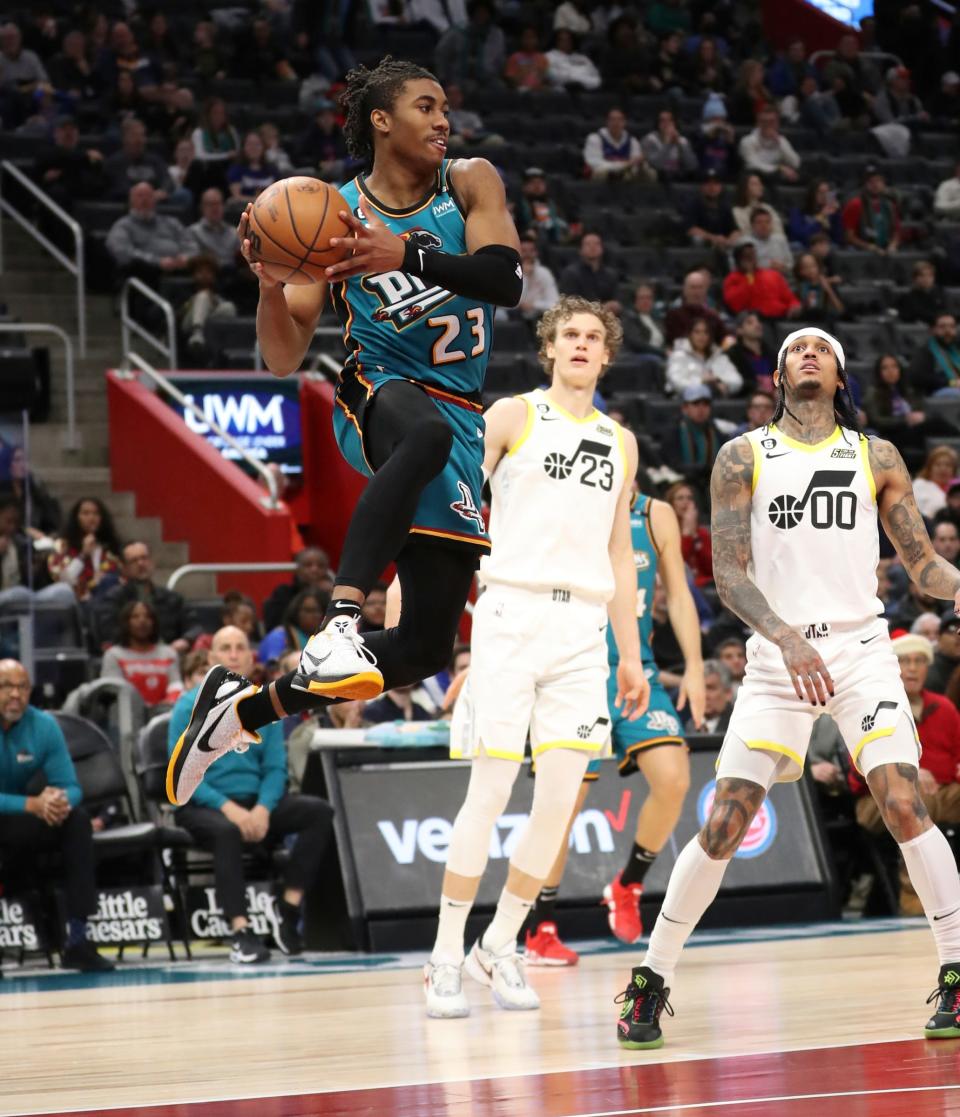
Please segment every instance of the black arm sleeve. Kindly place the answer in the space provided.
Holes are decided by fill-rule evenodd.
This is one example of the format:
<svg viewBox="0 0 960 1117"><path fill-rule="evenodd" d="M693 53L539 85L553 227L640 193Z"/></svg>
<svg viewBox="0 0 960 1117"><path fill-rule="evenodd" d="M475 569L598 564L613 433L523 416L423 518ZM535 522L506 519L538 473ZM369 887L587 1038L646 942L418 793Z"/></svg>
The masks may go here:
<svg viewBox="0 0 960 1117"><path fill-rule="evenodd" d="M519 302L522 291L522 273L519 254L513 248L503 245L490 245L482 247L474 254L456 255L419 248L407 241L402 271L459 295L505 307L515 307Z"/></svg>

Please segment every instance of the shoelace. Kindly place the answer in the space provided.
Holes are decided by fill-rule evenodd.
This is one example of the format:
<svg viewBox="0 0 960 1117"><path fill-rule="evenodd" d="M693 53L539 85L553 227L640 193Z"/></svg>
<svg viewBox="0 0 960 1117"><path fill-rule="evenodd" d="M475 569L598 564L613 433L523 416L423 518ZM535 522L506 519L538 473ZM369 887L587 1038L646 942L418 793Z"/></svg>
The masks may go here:
<svg viewBox="0 0 960 1117"><path fill-rule="evenodd" d="M375 654L370 651L363 638L357 631L344 634L343 638L349 642L357 653L371 664L376 666L377 662Z"/></svg>
<svg viewBox="0 0 960 1117"><path fill-rule="evenodd" d="M501 958L493 957L493 965L506 985L511 988L522 988L526 986L525 972L523 963L518 953L513 953Z"/></svg>
<svg viewBox="0 0 960 1117"><path fill-rule="evenodd" d="M936 1012L960 1015L960 989L952 986L938 985L927 998L926 1004L931 1004L939 999L940 1003L937 1006Z"/></svg>
<svg viewBox="0 0 960 1117"><path fill-rule="evenodd" d="M440 964L434 966L431 975L431 982L435 991L441 996L458 994L461 989L460 967L450 964Z"/></svg>
<svg viewBox="0 0 960 1117"><path fill-rule="evenodd" d="M640 991L632 980L627 989L614 998L614 1003L619 1005L631 1000L635 1002L633 1012L634 1022L656 1023L662 1011L666 1011L668 1016L674 1016L674 1011L667 998L662 992L655 990L648 992Z"/></svg>

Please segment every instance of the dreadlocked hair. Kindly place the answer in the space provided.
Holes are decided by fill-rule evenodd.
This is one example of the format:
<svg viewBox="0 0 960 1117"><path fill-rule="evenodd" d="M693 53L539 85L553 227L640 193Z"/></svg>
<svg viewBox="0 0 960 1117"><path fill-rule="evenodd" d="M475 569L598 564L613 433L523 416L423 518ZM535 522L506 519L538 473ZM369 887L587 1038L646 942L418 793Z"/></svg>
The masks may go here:
<svg viewBox="0 0 960 1117"><path fill-rule="evenodd" d="M345 114L344 135L350 156L363 161L367 168L372 166L374 155L373 129L370 119L371 112L376 109L390 110L404 84L412 80L438 80L433 74L422 66L387 55L371 70L361 64L347 73L345 87L338 100Z"/></svg>
<svg viewBox="0 0 960 1117"><path fill-rule="evenodd" d="M850 430L860 437L864 437L860 427L856 408L849 387L849 383L844 369L837 361L840 384L834 398L834 413L838 424L841 428ZM787 352L783 353L778 366L779 375L776 387L776 408L769 425L777 424L787 410L785 394Z"/></svg>

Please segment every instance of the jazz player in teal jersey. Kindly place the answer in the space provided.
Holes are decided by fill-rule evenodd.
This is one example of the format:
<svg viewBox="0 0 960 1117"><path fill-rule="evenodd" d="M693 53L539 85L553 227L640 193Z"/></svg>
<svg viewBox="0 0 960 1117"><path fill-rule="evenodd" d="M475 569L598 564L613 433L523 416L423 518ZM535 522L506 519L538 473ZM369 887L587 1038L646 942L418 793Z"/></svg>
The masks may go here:
<svg viewBox="0 0 960 1117"><path fill-rule="evenodd" d="M625 868L604 890L603 897L608 907L610 928L621 941L634 942L643 933L639 907L644 876L676 826L689 783L688 755L678 715L662 683L652 650L652 604L658 576L664 585L670 621L684 655L685 668L679 687L678 709L688 709L695 724L700 725L704 710L704 682L699 621L685 573L678 520L672 508L664 502L637 493L631 513L631 532L637 575L637 612L643 665L651 690L647 712L634 722L623 717L615 707L618 650L608 628L609 661L608 698L614 748L622 777L642 771L650 790L637 819L634 844ZM564 841L552 871L544 884L531 917L531 928L526 937L527 964L574 965L578 956L561 942L557 934L554 908L567 857L569 841ZM591 781L598 777L600 760L589 765L570 824L583 807Z"/></svg>
<svg viewBox="0 0 960 1117"><path fill-rule="evenodd" d="M351 154L365 160L369 170L342 189L351 212L341 214L351 231L348 258L326 270L326 282L286 287L271 281L251 258L245 214L238 229L243 253L261 282L256 331L264 361L278 377L299 370L328 297L341 319L348 354L336 391L335 435L346 460L371 479L352 514L331 603L320 630L307 642L297 670L261 689L222 668L213 668L201 686L190 722L171 758L166 789L173 802L185 803L217 755L255 743L259 726L337 698L366 698L437 673L447 662L480 554L490 546L479 510L484 448L481 391L492 341L494 306L516 306L522 290L519 243L498 172L485 159L447 160L447 100L436 78L422 67L387 57L372 70L360 66L349 73L341 104L346 111L345 134ZM395 561L404 603L397 627L361 637L356 627L367 591Z"/></svg>

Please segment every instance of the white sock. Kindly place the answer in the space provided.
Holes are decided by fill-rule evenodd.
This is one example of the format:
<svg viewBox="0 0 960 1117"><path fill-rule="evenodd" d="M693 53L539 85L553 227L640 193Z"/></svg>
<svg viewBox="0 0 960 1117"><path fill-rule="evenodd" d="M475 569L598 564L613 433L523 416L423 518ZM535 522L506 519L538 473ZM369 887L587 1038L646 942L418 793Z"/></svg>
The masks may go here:
<svg viewBox="0 0 960 1117"><path fill-rule="evenodd" d="M920 901L933 933L941 965L960 962L960 878L951 848L945 836L934 826L919 836L899 846L912 884Z"/></svg>
<svg viewBox="0 0 960 1117"><path fill-rule="evenodd" d="M663 977L667 987L673 982L674 971L685 942L716 896L729 860L713 860L706 854L695 835L680 853L670 877L663 904L652 933L647 951L641 963Z"/></svg>
<svg viewBox="0 0 960 1117"><path fill-rule="evenodd" d="M505 887L501 893L493 920L482 936L481 943L482 948L495 954L502 954L511 944L515 945L519 932L533 905L533 900L526 900L508 891Z"/></svg>
<svg viewBox="0 0 960 1117"><path fill-rule="evenodd" d="M472 907L472 902L454 900L442 894L440 904L437 936L430 960L434 964L446 964L461 965L464 960L464 939L465 925Z"/></svg>

